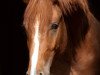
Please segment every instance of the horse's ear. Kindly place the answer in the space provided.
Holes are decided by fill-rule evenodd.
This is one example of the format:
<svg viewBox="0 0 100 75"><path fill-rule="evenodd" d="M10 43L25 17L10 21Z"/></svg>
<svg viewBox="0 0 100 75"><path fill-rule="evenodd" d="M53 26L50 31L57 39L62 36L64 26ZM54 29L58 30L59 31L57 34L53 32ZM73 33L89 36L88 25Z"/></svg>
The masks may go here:
<svg viewBox="0 0 100 75"><path fill-rule="evenodd" d="M26 4L28 4L29 0L24 0L22 1Z"/></svg>

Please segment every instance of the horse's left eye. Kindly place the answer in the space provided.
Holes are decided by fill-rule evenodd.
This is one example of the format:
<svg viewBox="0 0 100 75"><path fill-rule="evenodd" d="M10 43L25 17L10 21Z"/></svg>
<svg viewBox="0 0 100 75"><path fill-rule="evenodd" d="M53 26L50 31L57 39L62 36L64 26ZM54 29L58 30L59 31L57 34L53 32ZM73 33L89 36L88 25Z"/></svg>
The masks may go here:
<svg viewBox="0 0 100 75"><path fill-rule="evenodd" d="M54 22L51 26L51 29L57 29L59 25L55 23Z"/></svg>

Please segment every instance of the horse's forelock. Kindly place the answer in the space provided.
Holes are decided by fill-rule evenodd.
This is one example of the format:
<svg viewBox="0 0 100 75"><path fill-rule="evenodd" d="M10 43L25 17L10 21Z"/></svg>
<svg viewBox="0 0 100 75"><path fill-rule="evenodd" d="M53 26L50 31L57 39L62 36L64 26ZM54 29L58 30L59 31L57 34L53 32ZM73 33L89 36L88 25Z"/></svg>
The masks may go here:
<svg viewBox="0 0 100 75"><path fill-rule="evenodd" d="M30 0L30 1L26 9L25 14L24 14L24 24L26 29L28 29L28 30L33 30L33 28L32 28L34 26L35 18L38 16L39 17L40 23L41 24L40 27L43 27L44 30L47 27L43 25L48 25L52 17L52 1L51 0L35 0L33 1L33 0ZM31 2L32 2L32 3ZM48 15L49 14L49 15ZM42 29L42 28L41 28Z"/></svg>
<svg viewBox="0 0 100 75"><path fill-rule="evenodd" d="M44 0L42 1L48 3L52 2L53 4L57 4L60 8L62 11L62 12L66 13L70 13L77 9L76 7L77 5L83 9L84 10L88 9L88 5L87 7L88 3L87 0ZM33 10L34 13L34 10L38 10L36 8L36 6L40 8L42 7L38 6L38 3L42 0L30 0L25 13L25 17L29 17ZM46 4L42 3L41 6L43 4L44 5ZM46 7L47 7L47 6L46 5Z"/></svg>

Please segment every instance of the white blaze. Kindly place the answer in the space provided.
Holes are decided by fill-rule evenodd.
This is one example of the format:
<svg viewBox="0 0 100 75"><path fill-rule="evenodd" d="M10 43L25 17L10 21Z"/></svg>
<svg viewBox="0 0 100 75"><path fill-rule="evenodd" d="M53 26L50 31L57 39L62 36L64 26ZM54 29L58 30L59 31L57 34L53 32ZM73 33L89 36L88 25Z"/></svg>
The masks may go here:
<svg viewBox="0 0 100 75"><path fill-rule="evenodd" d="M35 33L33 43L34 41L34 51L32 55L31 62L32 60L31 64L31 68L30 75L36 75L36 67L38 59L39 47L39 22L37 18L36 21L34 28L35 28Z"/></svg>

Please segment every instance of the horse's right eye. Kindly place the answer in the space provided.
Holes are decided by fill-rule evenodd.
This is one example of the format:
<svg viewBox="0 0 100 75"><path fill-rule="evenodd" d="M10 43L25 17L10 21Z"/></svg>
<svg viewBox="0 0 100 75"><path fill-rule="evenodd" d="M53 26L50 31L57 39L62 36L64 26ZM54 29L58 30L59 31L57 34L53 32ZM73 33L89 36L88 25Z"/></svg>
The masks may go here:
<svg viewBox="0 0 100 75"><path fill-rule="evenodd" d="M55 23L54 22L51 26L51 29L57 29L59 25Z"/></svg>

